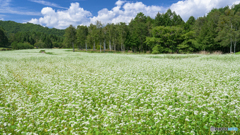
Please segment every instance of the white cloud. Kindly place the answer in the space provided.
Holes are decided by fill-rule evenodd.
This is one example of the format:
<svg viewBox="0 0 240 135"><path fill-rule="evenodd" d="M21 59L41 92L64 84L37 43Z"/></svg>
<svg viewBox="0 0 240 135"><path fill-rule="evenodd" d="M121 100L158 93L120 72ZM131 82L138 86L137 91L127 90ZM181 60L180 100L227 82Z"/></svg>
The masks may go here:
<svg viewBox="0 0 240 135"><path fill-rule="evenodd" d="M89 17L92 16L91 12L87 11L80 7L79 8L79 3L71 3L71 6L66 10L60 10L56 11L49 7L47 7L43 8L41 12L43 16L44 17L42 17L38 19L35 18L30 20L29 22L31 23L45 25L49 27L53 27L61 29L63 29L71 25L78 26L76 25L82 24L87 25L90 20Z"/></svg>
<svg viewBox="0 0 240 135"><path fill-rule="evenodd" d="M50 2L42 0L29 0L29 1L41 4L48 6L60 8L64 8L66 7L62 7L57 4Z"/></svg>
<svg viewBox="0 0 240 135"><path fill-rule="evenodd" d="M163 11L163 7L155 6L147 6L145 5L141 2L132 3L124 1L118 0L115 4L117 5L110 10L109 10L105 8L101 10L98 12L98 16L92 16L91 12L87 11L82 8L79 7L79 3L71 3L70 9L66 10L60 10L56 11L49 7L42 8L41 14L44 16L38 19L34 18L29 21L31 23L45 25L49 27L61 28L63 29L67 27L71 24L75 26L80 25L89 25L90 23L94 23L98 20L105 24L108 23L115 23L124 22L129 23L133 17L134 18L137 14L137 13L142 12L146 15L150 16L154 18L156 16L157 12L161 12Z"/></svg>
<svg viewBox="0 0 240 135"><path fill-rule="evenodd" d="M14 7L13 9L10 5L11 0L0 0L0 13L8 13L12 14L27 15L37 15L37 16L41 14L38 12L32 12L20 10L17 9L19 8Z"/></svg>
<svg viewBox="0 0 240 135"><path fill-rule="evenodd" d="M170 9L174 11L178 14L183 18L183 20L187 21L190 16L194 16L195 18L200 17L207 14L209 12L214 8L219 8L227 6L227 5L232 6L234 4L238 4L240 1L232 0L186 0L182 1L178 1L178 2L171 5L170 8Z"/></svg>
<svg viewBox="0 0 240 135"><path fill-rule="evenodd" d="M178 1L177 3L173 3L170 7L163 7L155 5L149 6L146 5L141 2L130 2L126 1L118 0L113 8L109 10L106 7L99 11L97 16L92 16L91 12L85 10L79 6L79 3L71 3L71 6L66 10L60 10L56 11L50 7L46 7L42 9L41 14L44 16L40 18L34 18L29 21L31 23L40 24L44 26L53 27L63 29L67 27L71 24L75 26L80 25L89 25L90 23L94 23L98 20L105 24L110 23L115 23L124 22L128 23L138 14L136 13L142 12L146 15L154 18L158 12L163 13L169 8L174 11L181 16L186 22L190 16L194 16L196 18L205 15L214 8L218 8L240 3L240 1L234 0L210 0L206 1L202 0L188 0Z"/></svg>
<svg viewBox="0 0 240 135"><path fill-rule="evenodd" d="M133 3L119 0L115 3L116 5L116 6L110 10L109 10L105 8L103 9L98 12L98 16L95 16L91 18L91 23L95 23L98 20L105 24L108 23L115 23L124 22L129 23L133 17L134 18L137 14L137 13L142 12L146 15L151 17L154 18L158 12L163 12L165 9L163 7L157 6L147 6L141 2L139 2Z"/></svg>

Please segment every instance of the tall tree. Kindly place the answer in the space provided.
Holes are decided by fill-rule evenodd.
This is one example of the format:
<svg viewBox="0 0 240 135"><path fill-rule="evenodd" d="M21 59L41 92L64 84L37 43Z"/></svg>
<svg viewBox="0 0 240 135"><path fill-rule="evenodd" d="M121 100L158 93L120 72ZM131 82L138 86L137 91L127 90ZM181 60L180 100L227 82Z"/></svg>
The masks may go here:
<svg viewBox="0 0 240 135"><path fill-rule="evenodd" d="M124 42L126 38L127 30L127 25L124 23L121 22L117 24L118 38L120 42L121 46L120 45L120 50L123 51L125 50Z"/></svg>
<svg viewBox="0 0 240 135"><path fill-rule="evenodd" d="M86 26L79 26L81 25L77 26L77 28L76 32L77 30L76 35L77 41L76 41L79 46L79 48L83 48L84 44L87 50L86 41L86 40L88 33L88 27Z"/></svg>
<svg viewBox="0 0 240 135"><path fill-rule="evenodd" d="M154 21L154 25L155 27L158 26L164 26L165 24L165 22L163 18L163 14L162 14L158 12L156 16Z"/></svg>
<svg viewBox="0 0 240 135"><path fill-rule="evenodd" d="M103 40L103 25L100 21L96 21L96 26L97 30L95 34L97 40L97 44L98 42L100 46L100 53L101 51L101 47Z"/></svg>
<svg viewBox="0 0 240 135"><path fill-rule="evenodd" d="M0 47L7 47L8 43L8 39L6 35L5 36L5 32L4 29L0 28Z"/></svg>
<svg viewBox="0 0 240 135"><path fill-rule="evenodd" d="M235 54L236 46L237 41L239 41L239 29L240 13L238 12L237 11L235 15L234 12L232 9L227 9L225 12L225 14L220 16L218 24L218 31L219 33L217 38L215 39L219 41L221 41L220 42L222 46L227 46L229 42L230 44L230 53L232 53L232 50L234 44L234 52Z"/></svg>
<svg viewBox="0 0 240 135"><path fill-rule="evenodd" d="M193 16L190 16L187 22L185 23L184 28L185 31L189 32L192 28L196 20L195 19Z"/></svg>
<svg viewBox="0 0 240 135"><path fill-rule="evenodd" d="M73 48L73 53L75 51L74 48L74 43L76 40L76 29L71 25L65 30L65 34L64 35L65 39L64 40L67 45L70 45L71 44Z"/></svg>
<svg viewBox="0 0 240 135"><path fill-rule="evenodd" d="M146 23L147 19L147 18L144 14L140 12L141 13L138 13L136 17L130 22L129 26L130 32L131 30L130 34L132 37L132 41L136 43L133 44L138 45L136 46L139 52L140 52L144 51L145 45L145 41L148 34L148 31Z"/></svg>

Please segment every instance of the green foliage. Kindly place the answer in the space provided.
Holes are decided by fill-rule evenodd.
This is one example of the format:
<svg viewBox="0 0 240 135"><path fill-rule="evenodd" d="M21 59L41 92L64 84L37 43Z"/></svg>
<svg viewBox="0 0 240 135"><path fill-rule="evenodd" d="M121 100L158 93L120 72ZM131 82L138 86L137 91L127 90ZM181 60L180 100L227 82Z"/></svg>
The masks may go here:
<svg viewBox="0 0 240 135"><path fill-rule="evenodd" d="M19 32L37 32L44 33L48 35L54 35L63 37L64 33L64 30L55 29L55 28L50 29L46 27L44 27L40 25L29 23L24 24L22 23L17 23L13 21L1 21L0 19L0 26L4 28L7 32L7 35L10 35L10 33L15 33L15 34Z"/></svg>
<svg viewBox="0 0 240 135"><path fill-rule="evenodd" d="M40 50L39 53L45 53L45 50Z"/></svg>
<svg viewBox="0 0 240 135"><path fill-rule="evenodd" d="M39 48L44 48L45 47L45 43L41 41L38 42L33 45L38 49Z"/></svg>
<svg viewBox="0 0 240 135"><path fill-rule="evenodd" d="M8 39L6 35L5 34L5 30L0 27L0 47L7 47L8 45ZM0 24L0 26L1 26L1 25Z"/></svg>
<svg viewBox="0 0 240 135"><path fill-rule="evenodd" d="M48 36L44 41L44 48L53 48L53 46L52 42Z"/></svg>
<svg viewBox="0 0 240 135"><path fill-rule="evenodd" d="M183 29L179 27L174 26L170 27L170 26L165 27L163 26L153 27L152 33L153 37L146 38L146 42L149 47L155 46L156 43L162 47L162 51L160 52L167 53L172 53L177 51L177 45L182 43L183 41L182 35L183 33Z"/></svg>
<svg viewBox="0 0 240 135"><path fill-rule="evenodd" d="M71 24L65 31L64 38L65 36L64 40L64 44L65 42L66 47L71 47L72 45L73 49L73 53L74 51L74 44L76 40L76 30Z"/></svg>
<svg viewBox="0 0 240 135"><path fill-rule="evenodd" d="M88 33L88 27L86 26L78 26L76 31L77 45L81 46L82 47L86 46L85 45Z"/></svg>
<svg viewBox="0 0 240 135"><path fill-rule="evenodd" d="M157 46L153 47L152 52L152 54L159 54L159 49L160 51L159 47L160 49L160 45L155 45Z"/></svg>
<svg viewBox="0 0 240 135"><path fill-rule="evenodd" d="M100 45L96 45L96 49L99 50L100 50ZM103 49L103 46L101 44L101 49Z"/></svg>
<svg viewBox="0 0 240 135"><path fill-rule="evenodd" d="M12 49L17 49L15 50L24 49L34 49L34 46L33 46L29 43L28 42L20 43L13 42L11 45L12 47Z"/></svg>

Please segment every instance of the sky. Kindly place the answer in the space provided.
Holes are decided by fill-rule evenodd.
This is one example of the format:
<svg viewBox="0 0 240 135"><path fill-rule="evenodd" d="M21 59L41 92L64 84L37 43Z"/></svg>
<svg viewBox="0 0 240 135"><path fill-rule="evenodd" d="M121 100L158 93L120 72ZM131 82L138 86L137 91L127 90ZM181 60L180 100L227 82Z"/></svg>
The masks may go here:
<svg viewBox="0 0 240 135"><path fill-rule="evenodd" d="M128 24L139 12L143 12L147 16L154 18L158 12L163 13L170 9L178 14L182 17L184 21L187 21L190 16L197 18L205 15L214 8L219 8L227 6L231 6L235 4L239 4L240 0L181 0L183 1L175 0L111 0L0 0L0 20L8 21L9 20L21 23L28 23L26 22L37 24L51 28L64 29L71 25L75 26L82 25L89 25L96 22L98 20L102 22L103 24L124 22Z"/></svg>

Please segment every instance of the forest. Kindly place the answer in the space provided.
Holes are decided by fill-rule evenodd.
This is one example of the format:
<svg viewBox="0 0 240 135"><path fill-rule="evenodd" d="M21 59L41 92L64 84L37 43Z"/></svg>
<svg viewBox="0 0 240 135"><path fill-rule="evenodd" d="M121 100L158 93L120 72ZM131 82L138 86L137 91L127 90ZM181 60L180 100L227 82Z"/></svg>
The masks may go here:
<svg viewBox="0 0 240 135"><path fill-rule="evenodd" d="M219 9L212 9L207 15L196 19L192 15L185 23L182 18L173 11L172 12L169 8L166 13L158 13L154 19L140 12L128 24L121 22L117 24L102 24L99 20L94 24L87 26L78 25L76 28L71 25L64 30L53 29L45 28L41 26L28 23L26 24L19 24L8 21L7 22L1 21L0 22L0 47L9 47L13 49L49 48L73 48L98 50L109 51L129 51L141 53L149 52L154 54L163 53L191 53L203 51L213 52L218 51L225 53L234 53L240 51L240 47L238 47L240 38L240 4L231 7L227 6Z"/></svg>

